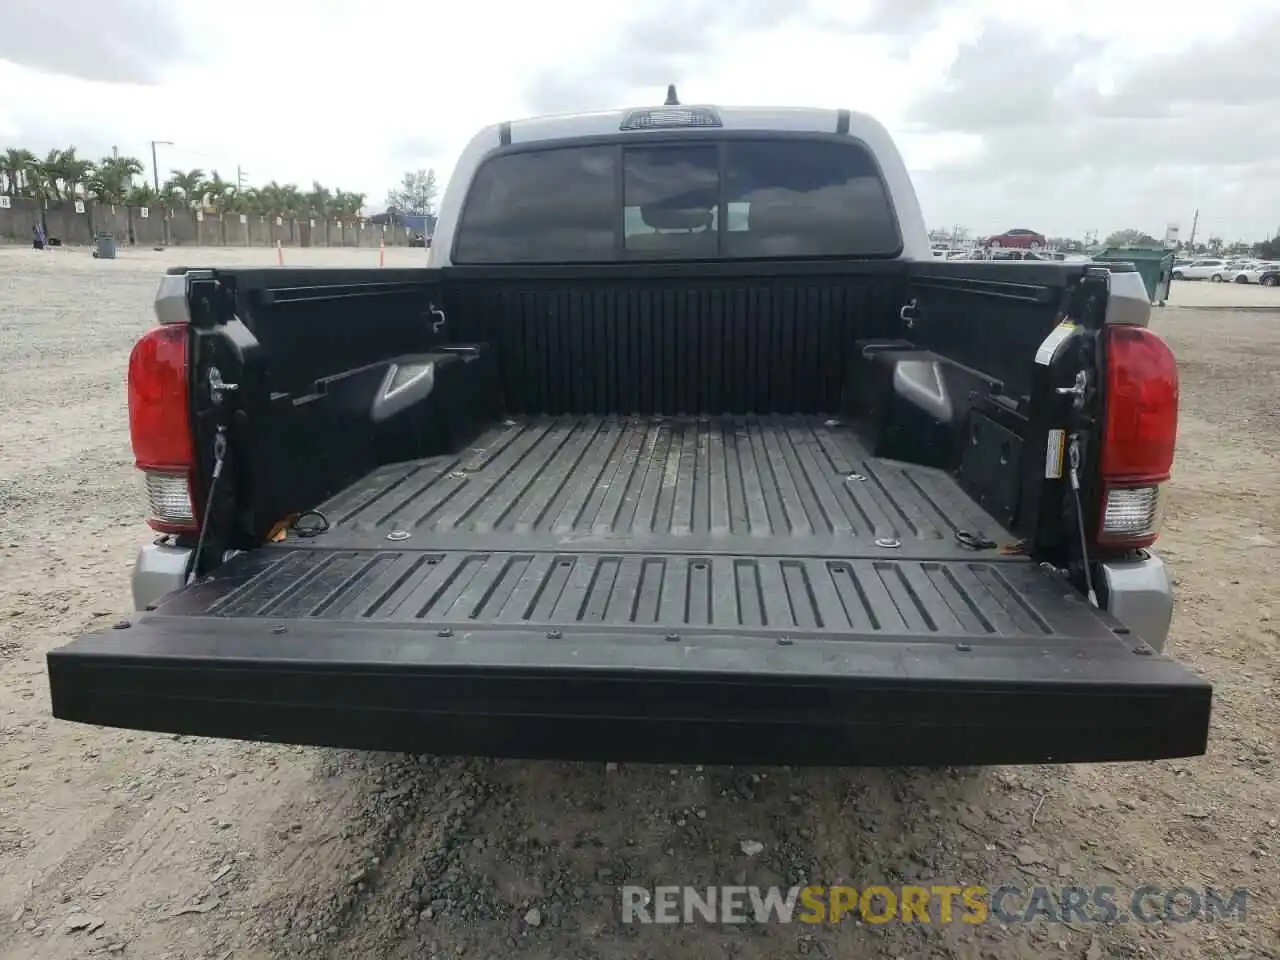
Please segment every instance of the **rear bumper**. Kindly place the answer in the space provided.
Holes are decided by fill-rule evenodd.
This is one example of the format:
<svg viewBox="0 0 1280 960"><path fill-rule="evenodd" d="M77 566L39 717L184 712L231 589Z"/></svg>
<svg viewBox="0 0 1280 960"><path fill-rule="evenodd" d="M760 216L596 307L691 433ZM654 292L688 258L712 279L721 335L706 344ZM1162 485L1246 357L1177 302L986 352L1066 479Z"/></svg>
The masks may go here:
<svg viewBox="0 0 1280 960"><path fill-rule="evenodd" d="M136 555L132 577L132 593L135 610L143 610L170 592L180 589L185 582L193 552L191 548L175 546L159 540L145 544Z"/></svg>
<svg viewBox="0 0 1280 960"><path fill-rule="evenodd" d="M549 634L520 627L451 632L408 625L253 621L143 615L128 628L88 635L47 655L54 716L99 725L238 739L412 752L556 759L817 765L943 765L1141 760L1198 755L1205 751L1212 687L1156 653L1136 654L1131 640L1082 645L1068 641L957 643L890 638L793 641L702 632L670 640L661 634L566 629Z"/></svg>
<svg viewBox="0 0 1280 960"><path fill-rule="evenodd" d="M1164 563L1156 554L1145 550L1139 560L1099 564L1105 609L1156 650L1163 651L1166 645L1171 623L1174 604L1172 583Z"/></svg>

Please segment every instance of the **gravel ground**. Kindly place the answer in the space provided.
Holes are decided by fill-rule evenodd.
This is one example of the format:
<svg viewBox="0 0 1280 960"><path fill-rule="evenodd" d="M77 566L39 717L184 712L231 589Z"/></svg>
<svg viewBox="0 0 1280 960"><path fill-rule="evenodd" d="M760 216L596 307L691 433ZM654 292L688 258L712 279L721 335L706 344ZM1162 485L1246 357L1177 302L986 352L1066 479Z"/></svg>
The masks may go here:
<svg viewBox="0 0 1280 960"><path fill-rule="evenodd" d="M668 768L422 758L221 742L82 727L51 720L43 656L48 649L126 612L132 553L148 534L128 446L124 391L126 352L152 319L150 302L165 262L274 262L272 250L127 252L116 262L95 262L84 252L0 248L0 957L282 958L539 956L560 958L845 957L1280 957L1277 723L1280 718L1280 635L1272 619L1280 529L1279 440L1280 314L1167 307L1155 322L1180 355L1184 393L1179 457L1162 547L1178 578L1178 604L1171 649L1218 688L1211 744L1207 757L1159 763L936 771L816 771ZM1247 922L1140 925L867 925L634 926L620 923L620 883L801 883L1110 884L1127 894L1141 885L1250 886ZM375 251L286 251L287 262L376 264ZM422 263L422 251L394 250L387 263Z"/></svg>
<svg viewBox="0 0 1280 960"><path fill-rule="evenodd" d="M1280 311L1280 287L1267 288L1257 284L1214 283L1209 281L1174 281L1166 308L1203 308L1212 310L1237 309L1254 311L1262 309Z"/></svg>

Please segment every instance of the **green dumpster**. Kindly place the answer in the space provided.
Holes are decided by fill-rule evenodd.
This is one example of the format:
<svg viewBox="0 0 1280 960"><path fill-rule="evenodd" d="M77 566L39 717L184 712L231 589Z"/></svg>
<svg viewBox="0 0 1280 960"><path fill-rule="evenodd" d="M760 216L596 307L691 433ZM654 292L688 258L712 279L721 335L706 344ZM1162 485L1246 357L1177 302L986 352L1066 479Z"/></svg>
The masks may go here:
<svg viewBox="0 0 1280 960"><path fill-rule="evenodd" d="M1168 298L1172 277L1172 268L1175 257L1175 252L1163 248L1143 247L1108 247L1092 257L1096 262L1132 262L1144 282L1152 303L1163 306Z"/></svg>

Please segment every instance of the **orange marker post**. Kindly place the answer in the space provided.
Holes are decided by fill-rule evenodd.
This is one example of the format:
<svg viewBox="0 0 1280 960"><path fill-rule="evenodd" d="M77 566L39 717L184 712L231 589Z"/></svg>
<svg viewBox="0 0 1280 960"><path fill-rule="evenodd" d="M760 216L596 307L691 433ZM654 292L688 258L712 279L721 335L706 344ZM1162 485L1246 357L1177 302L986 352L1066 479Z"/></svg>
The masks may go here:
<svg viewBox="0 0 1280 960"><path fill-rule="evenodd" d="M278 265L282 267L284 265L283 260L283 254L281 241L277 240L277 253Z"/></svg>
<svg viewBox="0 0 1280 960"><path fill-rule="evenodd" d="M380 240L379 257L379 266L383 267L385 263L385 239Z"/></svg>

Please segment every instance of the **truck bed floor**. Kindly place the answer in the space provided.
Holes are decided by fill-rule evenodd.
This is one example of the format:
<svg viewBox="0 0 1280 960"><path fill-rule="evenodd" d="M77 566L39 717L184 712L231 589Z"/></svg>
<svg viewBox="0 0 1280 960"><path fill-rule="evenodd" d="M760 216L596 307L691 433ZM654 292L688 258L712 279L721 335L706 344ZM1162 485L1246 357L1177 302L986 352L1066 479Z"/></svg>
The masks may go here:
<svg viewBox="0 0 1280 960"><path fill-rule="evenodd" d="M809 419L668 420L538 419L495 426L463 454L379 468L319 508L332 526L315 538L290 538L222 567L211 584L165 606L165 612L228 617L293 618L502 628L616 626L647 632L671 629L862 637L1018 636L1038 640L1061 634L1115 643L1109 628L1061 584L1025 559L966 548L953 537L959 528L1001 540L1001 529L944 472L872 458L848 429Z"/></svg>
<svg viewBox="0 0 1280 960"><path fill-rule="evenodd" d="M726 554L942 559L973 555L953 538L959 528L996 538L1000 528L942 471L872 458L849 429L812 419L612 419L589 417L509 422L485 432L463 456L434 458L377 469L321 507L335 529L316 546L384 547L393 530L410 534L403 547L518 550L571 549L635 553L670 550ZM885 538L901 542L896 551L874 544Z"/></svg>

